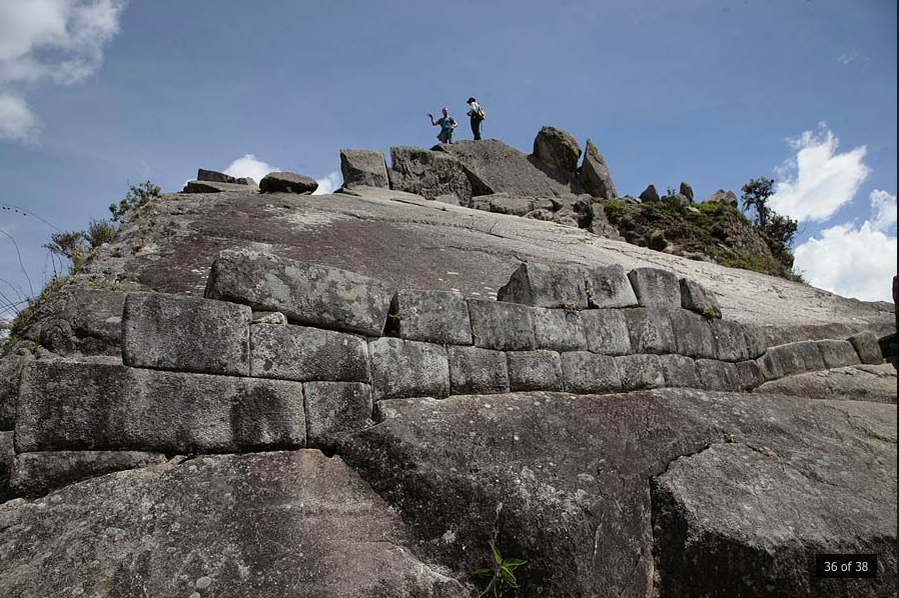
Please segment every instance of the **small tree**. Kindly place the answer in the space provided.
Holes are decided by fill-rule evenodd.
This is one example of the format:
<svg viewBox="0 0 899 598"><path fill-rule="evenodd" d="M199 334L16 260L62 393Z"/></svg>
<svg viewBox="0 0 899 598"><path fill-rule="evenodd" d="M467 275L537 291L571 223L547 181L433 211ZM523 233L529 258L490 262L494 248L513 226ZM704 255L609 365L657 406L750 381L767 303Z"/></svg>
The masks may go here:
<svg viewBox="0 0 899 598"><path fill-rule="evenodd" d="M117 204L113 203L109 207L112 217L112 221L120 223L124 223L127 215L131 210L139 210L160 196L161 188L148 180L136 186L132 185L124 198Z"/></svg>
<svg viewBox="0 0 899 598"><path fill-rule="evenodd" d="M768 206L768 201L773 192L773 188L774 180L763 177L756 179L752 179L742 187L742 198L744 211L754 210L756 228L762 231L766 231L770 222L772 212Z"/></svg>

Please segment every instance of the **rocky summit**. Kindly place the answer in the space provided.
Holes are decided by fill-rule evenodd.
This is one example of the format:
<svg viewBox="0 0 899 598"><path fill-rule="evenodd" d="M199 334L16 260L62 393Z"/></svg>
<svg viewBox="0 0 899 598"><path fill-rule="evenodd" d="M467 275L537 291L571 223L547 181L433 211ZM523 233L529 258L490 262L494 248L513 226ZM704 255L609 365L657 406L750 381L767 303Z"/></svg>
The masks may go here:
<svg viewBox="0 0 899 598"><path fill-rule="evenodd" d="M529 156L497 140L390 149L390 162L377 150L340 150L345 186L336 193L313 196L314 179L282 171L256 182L202 169L181 193L160 195L130 213L114 240L96 249L84 267L53 286L18 319L0 361L0 596L397 598L495 595L548 598L895 597L897 568L895 304L851 300L786 279L657 250L615 230L633 206L691 206L694 191L687 182L663 199L652 185L636 199L618 196L609 162L592 141L584 149L565 131L544 126ZM815 575L819 554L874 554L877 570L868 578L830 579ZM731 194L722 190L711 199L705 218L733 209Z"/></svg>

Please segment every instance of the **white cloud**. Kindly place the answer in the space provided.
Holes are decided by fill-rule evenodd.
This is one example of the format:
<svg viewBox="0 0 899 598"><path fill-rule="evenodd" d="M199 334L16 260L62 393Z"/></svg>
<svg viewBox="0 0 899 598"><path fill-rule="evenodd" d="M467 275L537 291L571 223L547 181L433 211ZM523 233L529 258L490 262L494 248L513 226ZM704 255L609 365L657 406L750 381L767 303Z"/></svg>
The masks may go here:
<svg viewBox="0 0 899 598"><path fill-rule="evenodd" d="M0 0L0 91L5 99L7 113L15 107L15 114L0 121L0 139L30 141L38 132L37 119L28 108L21 94L21 87L46 82L68 85L81 81L95 72L102 62L104 46L120 31L119 20L128 0Z"/></svg>
<svg viewBox="0 0 899 598"><path fill-rule="evenodd" d="M26 103L21 97L7 93L0 93L0 140L19 141L30 142L35 140L40 130L40 124L38 118L31 112Z"/></svg>
<svg viewBox="0 0 899 598"><path fill-rule="evenodd" d="M839 140L825 123L820 123L818 132L807 131L798 137L786 141L797 153L776 170L780 179L770 200L771 207L779 213L784 214L801 222L806 220L823 221L831 217L839 208L853 199L861 184L870 175L870 169L863 163L867 150L865 146L858 147L846 153L838 154Z"/></svg>
<svg viewBox="0 0 899 598"><path fill-rule="evenodd" d="M872 220L865 221L859 228L849 222L823 230L820 239L813 237L796 248L794 265L812 285L846 296L866 300L876 300L891 301L891 279L896 273L897 237L887 235L888 229L896 227L896 196L875 189L870 195Z"/></svg>
<svg viewBox="0 0 899 598"><path fill-rule="evenodd" d="M313 194L315 195L328 194L332 193L342 186L342 178L340 172L335 171L321 179L316 179L319 186Z"/></svg>
<svg viewBox="0 0 899 598"><path fill-rule="evenodd" d="M281 171L281 169L258 159L252 154L247 154L240 158L235 160L222 172L229 175L240 178L247 177L252 177L258 184L264 176L271 172Z"/></svg>

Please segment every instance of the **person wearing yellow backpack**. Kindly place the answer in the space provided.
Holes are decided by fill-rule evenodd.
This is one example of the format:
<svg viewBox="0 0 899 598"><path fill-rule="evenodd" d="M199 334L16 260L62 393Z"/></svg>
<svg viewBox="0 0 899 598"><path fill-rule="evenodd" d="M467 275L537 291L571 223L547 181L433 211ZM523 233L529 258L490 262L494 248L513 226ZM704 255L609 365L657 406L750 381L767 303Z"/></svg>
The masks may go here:
<svg viewBox="0 0 899 598"><path fill-rule="evenodd" d="M466 102L469 106L470 109L467 114L470 118L470 122L474 140L481 140L481 134L480 129L482 121L487 117L482 107L479 105L474 97L470 97Z"/></svg>

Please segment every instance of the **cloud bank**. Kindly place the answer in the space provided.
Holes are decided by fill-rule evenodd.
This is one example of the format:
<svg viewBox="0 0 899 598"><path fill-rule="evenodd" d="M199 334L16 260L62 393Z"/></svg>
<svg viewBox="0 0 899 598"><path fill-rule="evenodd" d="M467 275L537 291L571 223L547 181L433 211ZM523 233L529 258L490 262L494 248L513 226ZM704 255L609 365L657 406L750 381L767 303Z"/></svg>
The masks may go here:
<svg viewBox="0 0 899 598"><path fill-rule="evenodd" d="M281 169L258 159L252 154L245 154L243 157L235 160L222 172L238 178L252 177L258 184L264 176L271 172L281 171Z"/></svg>
<svg viewBox="0 0 899 598"><path fill-rule="evenodd" d="M316 179L319 186L313 194L315 195L328 194L332 193L342 186L342 178L340 172L335 171L321 179Z"/></svg>
<svg viewBox="0 0 899 598"><path fill-rule="evenodd" d="M78 83L96 72L102 62L104 46L120 31L119 21L127 0L0 0L0 141L33 141L40 132L40 119L30 110L24 97L24 89L43 83L66 85Z"/></svg>

